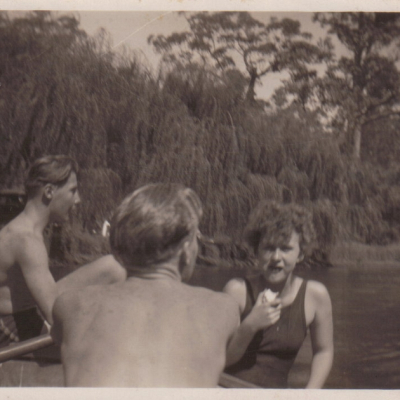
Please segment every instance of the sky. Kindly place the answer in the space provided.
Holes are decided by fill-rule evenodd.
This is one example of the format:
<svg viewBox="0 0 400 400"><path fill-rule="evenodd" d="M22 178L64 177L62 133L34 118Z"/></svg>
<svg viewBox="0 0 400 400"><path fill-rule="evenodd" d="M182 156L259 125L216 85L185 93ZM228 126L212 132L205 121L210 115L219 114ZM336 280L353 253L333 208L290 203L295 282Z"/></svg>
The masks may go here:
<svg viewBox="0 0 400 400"><path fill-rule="evenodd" d="M217 10L244 10L252 12L253 17L267 23L271 16L292 18L300 21L302 30L312 33L315 40L326 35L326 31L312 21L313 11L369 10L395 11L400 10L400 0L387 0L376 2L372 0L228 0L156 0L99 0L95 3L88 0L20 0L0 0L0 9L51 9L60 14L73 12L81 20L81 27L90 35L94 35L103 27L109 34L114 50L119 51L125 46L135 51L141 61L149 66L155 71L158 65L160 56L155 53L152 47L147 44L147 39L151 34L155 35L159 34L168 35L173 32L186 30L188 27L184 17L178 15L177 10ZM256 87L256 96L267 100L276 88L280 86L281 80L287 77L287 73L275 73L266 75ZM341 52L339 44L336 40L335 47Z"/></svg>
<svg viewBox="0 0 400 400"><path fill-rule="evenodd" d="M124 47L133 50L141 62L155 72L158 67L161 56L155 52L152 46L148 45L147 40L150 35L162 34L166 36L174 32L188 30L188 25L184 17L176 11L153 11L149 10L141 11L91 11L60 10L52 12L57 16L65 14L74 14L80 22L80 27L93 37L103 28L108 34L114 51L122 51ZM327 33L319 25L312 22L312 12L252 12L252 16L261 22L268 23L271 17L296 19L300 21L302 30L311 33L315 41ZM267 100L281 84L281 80L287 77L287 72L268 74L259 81L256 87L256 97ZM9 16L23 16L27 11L9 11Z"/></svg>
<svg viewBox="0 0 400 400"><path fill-rule="evenodd" d="M134 50L142 61L156 70L161 57L155 53L153 48L147 44L147 39L151 34L155 35L160 34L167 35L188 29L188 26L185 18L174 11L148 11L138 12L94 11L81 11L73 13L80 19L82 29L92 36L98 33L100 28L104 28L109 33L114 50L121 50L123 46ZM325 35L326 31L322 29L319 25L312 22L312 17L313 13L305 12L296 13L294 12L252 12L253 17L267 24L272 16L279 18L291 18L299 20L303 30L312 33L315 40ZM257 97L264 99L268 99L276 88L281 84L281 80L287 76L285 73L274 73L266 76L256 88Z"/></svg>

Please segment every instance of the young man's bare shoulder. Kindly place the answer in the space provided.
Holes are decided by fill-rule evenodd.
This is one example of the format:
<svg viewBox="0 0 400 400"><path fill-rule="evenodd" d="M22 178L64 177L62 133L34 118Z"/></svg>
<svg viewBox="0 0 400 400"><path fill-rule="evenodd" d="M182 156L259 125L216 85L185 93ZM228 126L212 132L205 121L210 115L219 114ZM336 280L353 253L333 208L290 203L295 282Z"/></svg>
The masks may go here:
<svg viewBox="0 0 400 400"><path fill-rule="evenodd" d="M13 257L14 261L26 255L29 257L32 251L36 253L39 251L45 253L46 251L43 236L36 234L31 230L19 224L14 224L13 220L0 231L0 246L2 254L8 256L7 258Z"/></svg>
<svg viewBox="0 0 400 400"><path fill-rule="evenodd" d="M30 240L42 242L43 240L43 236L35 233L29 226L29 224L25 223L23 219L17 217L2 228L0 232L0 239L3 240L18 241L22 240L26 241L30 241Z"/></svg>

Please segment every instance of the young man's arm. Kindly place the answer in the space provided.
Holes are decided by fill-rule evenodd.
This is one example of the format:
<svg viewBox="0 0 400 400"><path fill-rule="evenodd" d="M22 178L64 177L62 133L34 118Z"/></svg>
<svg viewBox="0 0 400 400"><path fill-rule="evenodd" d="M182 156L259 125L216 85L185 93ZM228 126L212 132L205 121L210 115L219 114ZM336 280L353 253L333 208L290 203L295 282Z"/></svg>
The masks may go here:
<svg viewBox="0 0 400 400"><path fill-rule="evenodd" d="M47 322L52 323L52 308L55 300L58 294L57 286L53 277L49 269L48 257L44 242L32 235L24 235L16 244L17 247L15 251L16 256L16 260L20 267L27 286L32 296Z"/></svg>
<svg viewBox="0 0 400 400"><path fill-rule="evenodd" d="M52 313L52 308L57 297L62 293L69 290L90 285L115 283L126 280L126 271L111 255L105 256L91 263L79 268L56 283L49 269L48 256L44 243L35 237L31 236L25 236L20 241L16 252L18 261L28 288L32 296L47 322L53 324Z"/></svg>

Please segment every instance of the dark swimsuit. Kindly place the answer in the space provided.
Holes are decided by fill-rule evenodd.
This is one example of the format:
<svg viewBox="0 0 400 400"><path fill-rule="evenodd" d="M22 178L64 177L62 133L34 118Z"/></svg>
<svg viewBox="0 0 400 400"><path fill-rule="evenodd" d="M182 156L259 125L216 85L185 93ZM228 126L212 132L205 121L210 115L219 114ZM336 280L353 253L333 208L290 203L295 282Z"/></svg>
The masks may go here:
<svg viewBox="0 0 400 400"><path fill-rule="evenodd" d="M297 354L307 334L307 328L305 318L304 304L306 288L306 282L304 279L292 304L286 307L282 308L280 318L278 322L266 329L256 333L242 358L235 364L227 368L226 372L237 377L255 384L262 387L271 388L286 388L288 384L288 377L289 371L293 364ZM242 320L249 314L254 305L259 294L262 290L262 281L263 279L261 275L245 279L247 291L245 311L242 316Z"/></svg>

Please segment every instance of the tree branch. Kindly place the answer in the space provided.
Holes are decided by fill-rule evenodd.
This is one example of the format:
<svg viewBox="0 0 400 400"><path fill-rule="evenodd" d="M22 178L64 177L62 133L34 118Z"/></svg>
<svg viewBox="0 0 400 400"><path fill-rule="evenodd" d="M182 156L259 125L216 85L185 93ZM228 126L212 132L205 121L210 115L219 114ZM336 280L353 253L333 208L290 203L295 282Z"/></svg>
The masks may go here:
<svg viewBox="0 0 400 400"><path fill-rule="evenodd" d="M362 124L363 126L367 124L368 123L382 119L388 118L395 115L400 116L400 110L398 111L394 111L388 112L384 114L376 115L372 117L367 117L363 123Z"/></svg>

